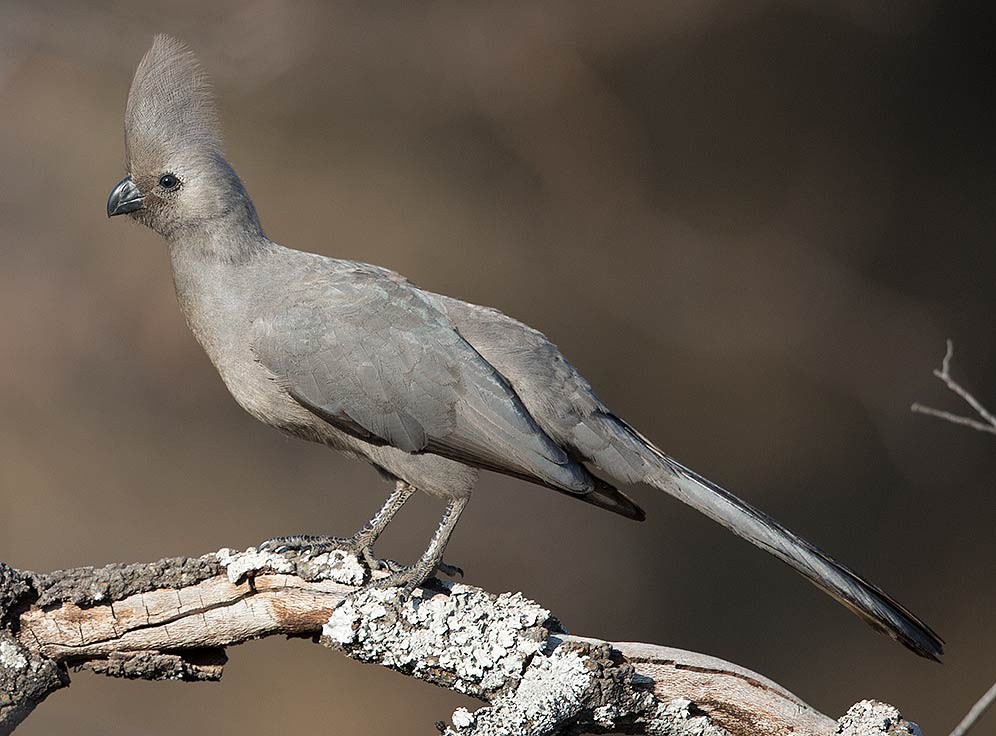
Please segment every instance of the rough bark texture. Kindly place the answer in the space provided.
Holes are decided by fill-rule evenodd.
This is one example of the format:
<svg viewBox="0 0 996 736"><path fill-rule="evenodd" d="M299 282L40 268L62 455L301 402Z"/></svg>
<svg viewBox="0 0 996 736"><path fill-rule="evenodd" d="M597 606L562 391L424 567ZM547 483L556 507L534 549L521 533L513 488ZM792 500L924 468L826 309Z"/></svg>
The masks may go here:
<svg viewBox="0 0 996 736"><path fill-rule="evenodd" d="M110 676L147 679L216 680L222 676L226 647L272 634L309 636L360 661L379 664L485 701L478 710L459 709L438 730L451 736L472 736L624 733L711 736L866 736L885 734L909 736L920 732L893 707L871 701L859 702L839 722L822 715L773 682L723 660L672 648L640 643L612 643L569 635L546 609L514 592L497 595L460 583L440 583L404 600L395 589L355 592L371 575L355 554L338 551L312 557L283 556L251 549L240 553L225 549L197 558L175 558L147 564L112 565L39 574L14 570L0 563L0 736L8 734L51 692L69 684L69 669L85 669Z"/></svg>

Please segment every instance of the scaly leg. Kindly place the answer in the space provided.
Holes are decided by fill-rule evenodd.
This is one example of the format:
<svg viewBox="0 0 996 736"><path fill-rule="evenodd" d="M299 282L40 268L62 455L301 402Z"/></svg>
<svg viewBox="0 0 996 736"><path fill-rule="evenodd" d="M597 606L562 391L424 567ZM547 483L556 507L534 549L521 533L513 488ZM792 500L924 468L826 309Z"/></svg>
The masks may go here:
<svg viewBox="0 0 996 736"><path fill-rule="evenodd" d="M373 555L371 548L390 522L415 491L414 487L400 480L396 484L395 489L372 519L351 537L346 538L323 535L296 535L276 537L263 542L259 547L277 553L308 550L315 555L335 549L346 549L361 553L371 569L379 568L380 564Z"/></svg>
<svg viewBox="0 0 996 736"><path fill-rule="evenodd" d="M438 569L444 570L449 567L441 562L445 548L463 510L469 501L469 497L455 499L449 502L430 544L417 563L397 571L386 577L375 580L366 585L364 589L379 588L400 587L407 596Z"/></svg>

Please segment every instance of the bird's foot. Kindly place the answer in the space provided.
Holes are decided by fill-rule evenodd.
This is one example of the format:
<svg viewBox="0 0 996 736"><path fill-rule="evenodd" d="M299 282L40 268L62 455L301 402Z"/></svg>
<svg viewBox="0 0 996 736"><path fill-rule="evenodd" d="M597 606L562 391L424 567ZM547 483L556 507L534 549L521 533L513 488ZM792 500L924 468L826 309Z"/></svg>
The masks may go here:
<svg viewBox="0 0 996 736"><path fill-rule="evenodd" d="M399 590L401 599L407 599L417 587L425 585L432 577L433 569L427 569L422 565L416 564L409 566L398 566L390 572L387 576L374 579L363 586L356 594L375 589L388 589L395 588Z"/></svg>
<svg viewBox="0 0 996 736"><path fill-rule="evenodd" d="M374 587L379 588L402 587L406 595L437 573L450 577L464 577L464 572L460 567L448 564L442 561L431 567L421 562L411 566L406 566L394 560L376 558L369 541L360 534L349 537L301 534L275 537L265 541L258 548L280 554L287 552L296 552L314 556L335 550L345 550L361 556L370 571L383 571L390 574L369 583L363 588Z"/></svg>
<svg viewBox="0 0 996 736"><path fill-rule="evenodd" d="M452 578L458 577L463 578L465 573L460 567L448 564L444 562L439 562L435 568L434 572ZM392 574L402 572L408 567L392 559L378 559L379 569Z"/></svg>
<svg viewBox="0 0 996 736"><path fill-rule="evenodd" d="M324 535L303 535L296 535L275 537L262 543L259 548L279 554L287 552L297 552L315 556L334 550L343 550L361 556L370 571L383 571L394 574L406 569L402 564L390 559L379 559L374 555L371 543L364 535L358 534L348 537L343 537ZM456 574L463 575L463 571L459 568L441 563L437 569L444 574L452 577Z"/></svg>
<svg viewBox="0 0 996 736"><path fill-rule="evenodd" d="M444 562L440 562L433 566L421 562L410 566L404 566L393 560L381 560L382 568L391 574L373 580L366 584L358 593L372 589L378 589L399 588L403 598L408 598L417 587L430 587L437 590L439 581L434 577L438 573L452 578L458 576L462 578L464 574L462 569Z"/></svg>
<svg viewBox="0 0 996 736"><path fill-rule="evenodd" d="M346 538L326 535L314 535L303 534L299 535L280 536L269 539L259 545L259 549L280 554L287 552L301 552L316 555L338 549L355 552L360 552L360 546L359 541L355 536Z"/></svg>

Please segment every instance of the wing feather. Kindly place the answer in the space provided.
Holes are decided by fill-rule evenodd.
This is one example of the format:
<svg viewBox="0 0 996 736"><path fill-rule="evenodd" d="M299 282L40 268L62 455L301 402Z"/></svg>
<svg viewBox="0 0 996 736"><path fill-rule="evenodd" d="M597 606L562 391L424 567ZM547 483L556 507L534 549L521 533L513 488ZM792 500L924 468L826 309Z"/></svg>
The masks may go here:
<svg viewBox="0 0 996 736"><path fill-rule="evenodd" d="M386 278L377 271L356 268L303 283L300 292L289 295L278 312L256 322L252 345L256 356L297 402L337 428L372 444L386 444L411 453L430 452L473 465L535 479L569 491L587 493L593 488L593 478L540 428L506 380L458 332L430 296L405 282Z"/></svg>

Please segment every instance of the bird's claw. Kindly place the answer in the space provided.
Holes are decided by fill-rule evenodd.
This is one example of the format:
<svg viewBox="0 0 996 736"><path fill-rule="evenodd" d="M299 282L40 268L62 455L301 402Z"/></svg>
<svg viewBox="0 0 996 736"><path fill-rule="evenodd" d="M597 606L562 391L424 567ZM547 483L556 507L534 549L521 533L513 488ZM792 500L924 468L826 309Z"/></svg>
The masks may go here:
<svg viewBox="0 0 996 736"><path fill-rule="evenodd" d="M446 575L447 577L454 578L458 576L462 579L464 578L464 570L458 566L450 565L444 562L440 562L436 567L436 572Z"/></svg>
<svg viewBox="0 0 996 736"><path fill-rule="evenodd" d="M374 558L371 565L371 569L377 569L391 574L398 573L405 569L405 565L395 560L386 558L382 559L378 559ZM367 564L370 564L369 559Z"/></svg>

